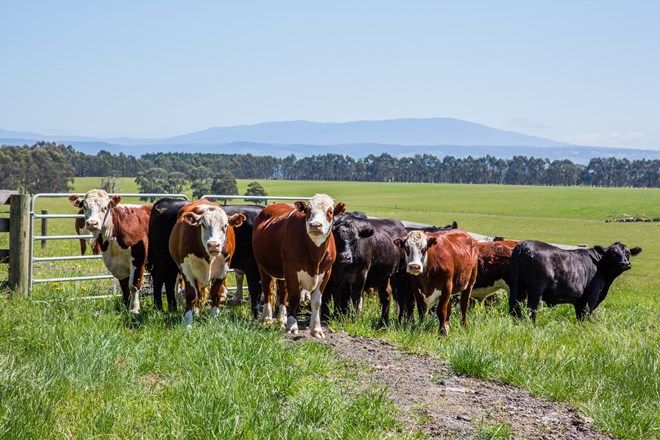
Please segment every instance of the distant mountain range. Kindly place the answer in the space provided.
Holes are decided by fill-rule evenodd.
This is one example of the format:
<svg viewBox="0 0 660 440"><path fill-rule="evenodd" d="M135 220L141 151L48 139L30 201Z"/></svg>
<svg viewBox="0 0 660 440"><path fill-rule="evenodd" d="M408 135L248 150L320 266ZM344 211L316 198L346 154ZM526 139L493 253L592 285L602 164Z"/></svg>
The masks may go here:
<svg viewBox="0 0 660 440"><path fill-rule="evenodd" d="M258 124L211 128L187 134L160 139L118 138L104 139L80 136L53 136L22 132L14 132L0 129L0 145L22 145L44 140L71 145L81 151L94 154L101 150L136 155L159 152L245 153L283 157L294 153L297 157L333 153L349 155L358 158L373 154L389 153L394 156L421 154L431 154L441 157L448 155L458 157L491 155L503 158L509 158L515 155L533 156L554 159L570 159L576 162L587 163L591 158L600 156L635 159L660 159L660 151L640 149L577 146L552 140L494 128L453 118L422 118L332 123L301 121L268 122Z"/></svg>

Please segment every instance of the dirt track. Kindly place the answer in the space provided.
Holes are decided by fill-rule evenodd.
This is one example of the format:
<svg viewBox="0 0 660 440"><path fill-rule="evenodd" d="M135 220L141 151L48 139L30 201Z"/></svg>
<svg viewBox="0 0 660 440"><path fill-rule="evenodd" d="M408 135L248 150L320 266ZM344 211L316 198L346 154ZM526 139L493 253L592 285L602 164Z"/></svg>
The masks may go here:
<svg viewBox="0 0 660 440"><path fill-rule="evenodd" d="M386 388L388 395L401 410L400 419L410 431L420 430L432 438L459 439L483 438L487 429L501 424L508 425L513 438L540 439L606 439L611 438L595 430L590 422L566 405L531 396L526 392L513 386L456 375L446 362L429 357L405 353L382 341L354 336L329 330L326 334L326 341L348 366L362 365L368 368L357 368L358 379L365 388L371 385ZM294 340L301 341L310 340L305 330Z"/></svg>

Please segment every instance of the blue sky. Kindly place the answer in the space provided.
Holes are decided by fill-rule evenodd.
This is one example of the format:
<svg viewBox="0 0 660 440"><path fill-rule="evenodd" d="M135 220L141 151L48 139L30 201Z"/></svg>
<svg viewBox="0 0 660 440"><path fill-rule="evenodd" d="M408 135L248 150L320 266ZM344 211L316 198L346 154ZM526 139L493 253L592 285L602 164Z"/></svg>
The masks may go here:
<svg viewBox="0 0 660 440"><path fill-rule="evenodd" d="M282 120L340 121L387 118L448 116L535 135L582 144L660 148L660 1L330 1L191 2L147 1L4 1L0 2L0 129L95 136L165 137L215 126Z"/></svg>

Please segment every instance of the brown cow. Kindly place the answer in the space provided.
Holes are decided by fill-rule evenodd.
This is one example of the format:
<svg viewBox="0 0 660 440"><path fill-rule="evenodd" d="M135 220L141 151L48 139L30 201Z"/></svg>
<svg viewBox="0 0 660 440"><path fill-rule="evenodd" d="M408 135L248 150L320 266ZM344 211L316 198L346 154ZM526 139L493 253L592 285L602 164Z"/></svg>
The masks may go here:
<svg viewBox="0 0 660 440"><path fill-rule="evenodd" d="M228 217L220 206L207 200L198 200L181 208L178 219L170 235L169 242L169 250L172 257L178 266L184 282L186 307L181 324L190 327L192 324L194 308L202 306L200 299L205 289L209 288L212 305L211 315L216 316L219 312L219 304L223 291L224 283L235 247L234 227L238 227L247 219L241 212Z"/></svg>
<svg viewBox="0 0 660 440"><path fill-rule="evenodd" d="M476 282L472 291L471 297L481 302L500 289L506 290L508 296L509 291L511 256L514 248L520 242L513 240L500 240L498 241L478 241L477 244L479 252L479 265Z"/></svg>
<svg viewBox="0 0 660 440"><path fill-rule="evenodd" d="M332 233L333 218L346 210L343 203L334 204L333 200L325 194L317 194L308 201L297 201L294 205L284 204L273 204L263 209L256 218L253 233L253 250L259 267L264 298L262 319L267 323L272 322L273 313L271 302L273 280L284 280L284 286L278 281L278 292L280 308L280 320L285 322L286 333L298 333L297 316L302 288L311 293L311 316L309 326L312 337L325 338L320 321L321 294L330 277L332 265L336 256L335 242ZM291 315L287 317L287 299Z"/></svg>
<svg viewBox="0 0 660 440"><path fill-rule="evenodd" d="M142 283L148 249L148 231L152 205L139 205L119 204L121 197L117 196L110 197L104 190L98 189L89 190L82 198L73 195L68 198L74 205L82 210L85 216L85 227L94 237L100 249L105 265L112 275L119 280L125 306L133 313L139 313L140 307L139 291Z"/></svg>
<svg viewBox="0 0 660 440"><path fill-rule="evenodd" d="M466 313L469 305L470 295L477 276L478 264L478 253L477 242L468 234L461 230L453 230L443 233L427 233L417 230L408 232L407 236L395 239L394 243L404 249L406 254L406 269L410 276L411 287L417 301L421 317L425 316L427 309L439 301L436 311L439 321L441 335L447 335L449 328L449 318L451 309L450 300L452 294L461 293L460 303L461 307L462 323L466 325Z"/></svg>

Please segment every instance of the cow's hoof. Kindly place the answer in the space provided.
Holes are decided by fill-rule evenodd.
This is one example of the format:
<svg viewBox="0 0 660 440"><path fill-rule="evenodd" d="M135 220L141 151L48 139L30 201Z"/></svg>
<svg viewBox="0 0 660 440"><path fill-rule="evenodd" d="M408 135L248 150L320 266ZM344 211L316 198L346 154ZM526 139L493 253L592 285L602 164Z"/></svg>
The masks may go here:
<svg viewBox="0 0 660 440"><path fill-rule="evenodd" d="M299 331L300 330L296 327L294 327L286 330L286 334L291 335L298 335Z"/></svg>
<svg viewBox="0 0 660 440"><path fill-rule="evenodd" d="M140 311L139 307L138 309L132 308L134 309L132 309L128 312L133 315L139 315Z"/></svg>
<svg viewBox="0 0 660 440"><path fill-rule="evenodd" d="M242 296L244 295L236 295L232 298L231 302L236 303L242 303L246 302L246 299Z"/></svg>
<svg viewBox="0 0 660 440"><path fill-rule="evenodd" d="M193 312L194 316L199 316L200 314L200 309L196 307L194 309L193 307Z"/></svg>
<svg viewBox="0 0 660 440"><path fill-rule="evenodd" d="M263 325L267 327L272 326L272 325L274 321L272 318L265 317L261 319L262 325Z"/></svg>
<svg viewBox="0 0 660 440"><path fill-rule="evenodd" d="M217 317L219 314L219 308L217 307L212 307L210 311L210 316L213 317Z"/></svg>
<svg viewBox="0 0 660 440"><path fill-rule="evenodd" d="M186 330L190 331L191 329L192 331L192 324L188 324L186 325L185 326Z"/></svg>
<svg viewBox="0 0 660 440"><path fill-rule="evenodd" d="M440 335L444 337L448 335L449 331L449 327L448 325L446 326L442 326L440 329Z"/></svg>
<svg viewBox="0 0 660 440"><path fill-rule="evenodd" d="M320 329L312 329L310 332L311 336L315 338L321 339L325 339L325 335L322 329L318 328Z"/></svg>

